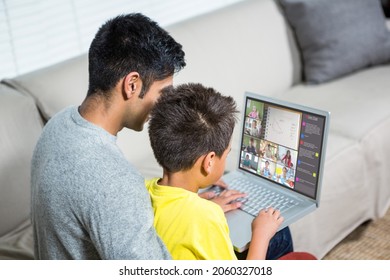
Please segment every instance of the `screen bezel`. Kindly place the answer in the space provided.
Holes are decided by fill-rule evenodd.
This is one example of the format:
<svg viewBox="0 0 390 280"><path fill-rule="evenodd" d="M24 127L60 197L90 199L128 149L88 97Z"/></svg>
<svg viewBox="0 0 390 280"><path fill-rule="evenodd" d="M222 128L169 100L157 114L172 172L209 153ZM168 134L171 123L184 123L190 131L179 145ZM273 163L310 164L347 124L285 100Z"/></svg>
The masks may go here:
<svg viewBox="0 0 390 280"><path fill-rule="evenodd" d="M325 153L327 144L328 128L329 126L330 112L289 102L288 101L280 100L270 97L247 92L244 95L244 100L241 117L241 126L239 138L238 165L238 169L245 174L249 174L258 178L264 179L276 186L285 189L287 189L314 201L319 205L319 198L321 191ZM294 188L289 187L259 174L241 167L241 159L242 147L244 143L244 136L248 135L245 133L246 113L247 103L249 99L257 102L268 103L269 105L279 107L283 109L290 110L303 114L310 114L319 117L324 118L324 125L319 157L319 165L314 196L308 195ZM302 131L302 127L300 123L299 133ZM295 168L294 183L296 176L296 170ZM299 150L299 146L298 144L297 156ZM259 139L265 139L260 137Z"/></svg>

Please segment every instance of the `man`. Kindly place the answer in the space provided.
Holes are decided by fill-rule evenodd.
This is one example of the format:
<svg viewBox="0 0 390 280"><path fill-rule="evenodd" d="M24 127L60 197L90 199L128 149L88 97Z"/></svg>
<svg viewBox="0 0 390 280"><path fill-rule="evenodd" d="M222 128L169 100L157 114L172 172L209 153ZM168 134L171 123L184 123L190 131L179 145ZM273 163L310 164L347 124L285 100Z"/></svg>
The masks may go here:
<svg viewBox="0 0 390 280"><path fill-rule="evenodd" d="M152 107L159 96L162 89L172 84L173 74L185 67L184 54L181 46L164 30L148 18L140 14L121 15L108 21L100 28L91 44L89 51L89 88L85 99L80 107L70 107L57 114L47 123L35 149L32 162L32 220L34 231L35 255L36 259L170 259L169 254L153 228L153 214L148 193L145 188L144 179L127 160L116 145L116 134L124 128L141 131Z"/></svg>

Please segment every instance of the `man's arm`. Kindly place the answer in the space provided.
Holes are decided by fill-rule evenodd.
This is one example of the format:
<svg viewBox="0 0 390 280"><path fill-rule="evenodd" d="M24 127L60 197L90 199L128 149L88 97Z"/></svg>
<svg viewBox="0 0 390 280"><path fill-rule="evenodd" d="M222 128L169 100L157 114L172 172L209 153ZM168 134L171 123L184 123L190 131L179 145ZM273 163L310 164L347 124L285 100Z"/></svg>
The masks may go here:
<svg viewBox="0 0 390 280"><path fill-rule="evenodd" d="M119 178L112 178L105 186L104 190L96 195L94 203L90 213L89 224L88 226L91 238L102 259L169 259L171 258L165 246L158 236L153 225L154 218L149 195L145 187L143 178L139 176L137 177L124 176Z"/></svg>

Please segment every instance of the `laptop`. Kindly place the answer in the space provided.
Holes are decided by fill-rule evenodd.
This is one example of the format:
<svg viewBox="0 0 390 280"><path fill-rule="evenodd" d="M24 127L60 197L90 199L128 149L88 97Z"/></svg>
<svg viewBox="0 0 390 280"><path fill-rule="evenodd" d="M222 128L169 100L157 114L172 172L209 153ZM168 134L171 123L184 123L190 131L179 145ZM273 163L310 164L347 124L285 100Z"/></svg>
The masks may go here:
<svg viewBox="0 0 390 280"><path fill-rule="evenodd" d="M260 210L271 206L280 210L284 220L279 229L280 230L317 209L319 206L329 123L330 113L328 112L252 93L246 92L244 96L244 107L242 111L238 161L236 170L225 174L222 179L232 188L248 194L241 208L226 213L227 220L234 249L238 252L242 252L248 248L251 238L251 223Z"/></svg>

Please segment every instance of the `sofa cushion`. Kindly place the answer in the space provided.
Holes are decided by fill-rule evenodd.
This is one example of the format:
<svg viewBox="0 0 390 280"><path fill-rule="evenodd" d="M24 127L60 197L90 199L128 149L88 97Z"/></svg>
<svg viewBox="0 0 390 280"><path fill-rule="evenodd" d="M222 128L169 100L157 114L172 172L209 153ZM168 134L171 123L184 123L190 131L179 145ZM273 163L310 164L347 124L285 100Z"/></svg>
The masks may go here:
<svg viewBox="0 0 390 280"><path fill-rule="evenodd" d="M42 123L38 111L32 98L24 95L0 83L0 179L0 237L15 228L29 217L30 209L30 164L34 147L42 130Z"/></svg>
<svg viewBox="0 0 390 280"><path fill-rule="evenodd" d="M0 238L0 260L27 260L34 259L33 244L33 231L30 219L30 217L19 226L4 236Z"/></svg>
<svg viewBox="0 0 390 280"><path fill-rule="evenodd" d="M374 197L375 204L373 204L374 213L376 217L383 217L390 207L390 190L389 185L390 179L389 164L388 164L390 153L390 147L389 143L390 135L390 117L373 126L372 128L361 141L362 152L365 156L364 164L366 165L365 172L368 176L367 183L370 189L369 195Z"/></svg>
<svg viewBox="0 0 390 280"><path fill-rule="evenodd" d="M316 108L326 110L331 112L331 122L330 130L339 134L359 141L383 122L390 119L390 112L389 108L390 100L390 65L385 66L379 66L357 72L353 75L332 81L325 84L308 86L302 85L295 86L291 90L278 94L278 97L289 101Z"/></svg>
<svg viewBox="0 0 390 280"><path fill-rule="evenodd" d="M88 60L87 55L83 55L45 68L10 79L3 80L3 82L15 88L20 91L33 96L41 113L45 120L49 119L56 113L62 109L70 105L79 105L86 96L88 85Z"/></svg>
<svg viewBox="0 0 390 280"><path fill-rule="evenodd" d="M315 1L309 0L280 0L284 9L286 17L294 29L302 53L305 79L307 83L322 83L345 75L365 67L386 63L390 61L390 33L386 27L385 18L379 0L319 0Z"/></svg>
<svg viewBox="0 0 390 280"><path fill-rule="evenodd" d="M308 251L320 259L332 248L364 221L374 218L374 214L371 208L374 202L374 196L369 195L373 192L377 192L375 187L370 193L371 188L368 187L366 183L364 155L362 153L362 149L358 141L332 133L328 136L328 141L322 186L320 204L319 208L315 211L294 223L290 226L292 235L294 242L294 250L299 251ZM353 210L351 211L346 211L346 206Z"/></svg>

